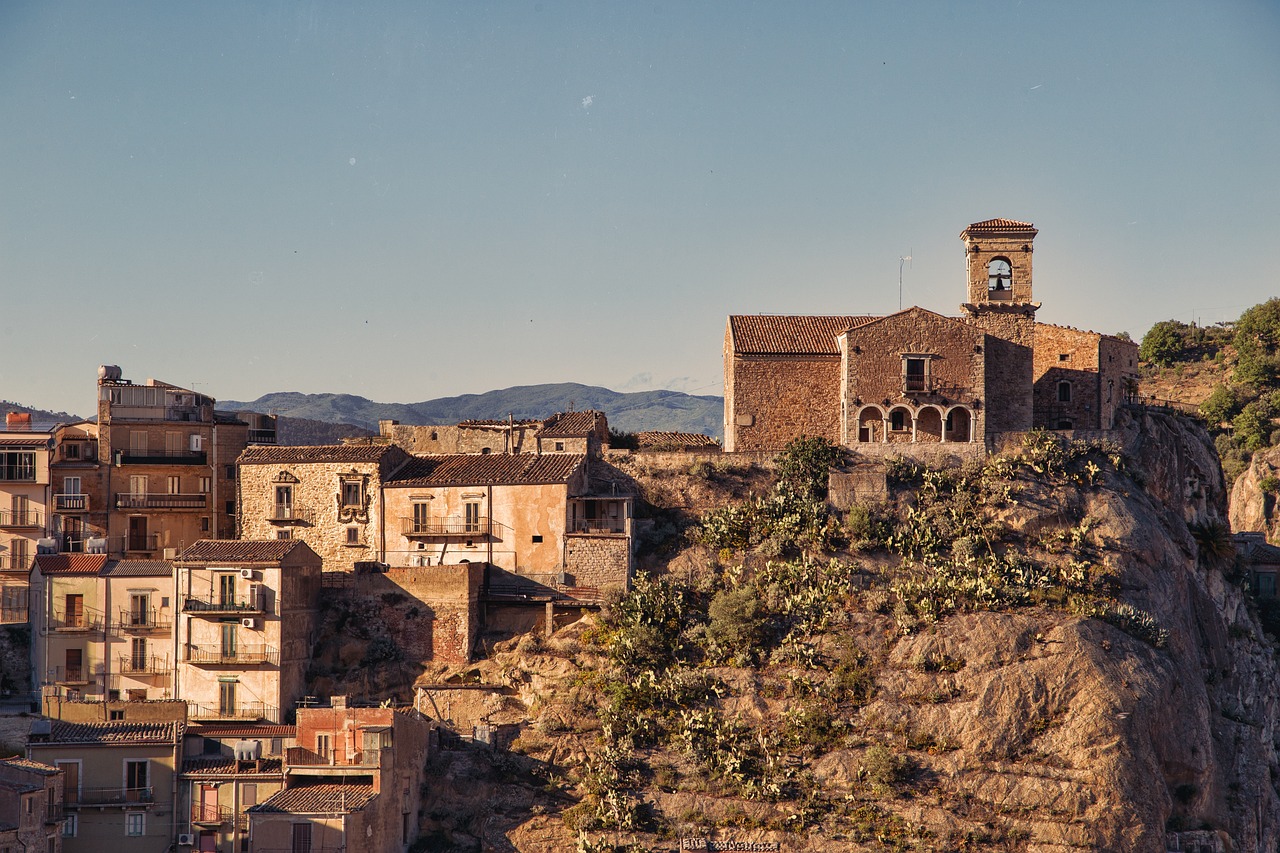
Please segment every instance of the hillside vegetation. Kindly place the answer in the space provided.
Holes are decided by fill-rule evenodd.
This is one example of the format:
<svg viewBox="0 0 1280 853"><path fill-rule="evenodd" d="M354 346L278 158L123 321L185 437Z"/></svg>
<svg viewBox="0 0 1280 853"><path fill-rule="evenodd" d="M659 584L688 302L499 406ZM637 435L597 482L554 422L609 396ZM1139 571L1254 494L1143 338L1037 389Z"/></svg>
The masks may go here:
<svg viewBox="0 0 1280 853"><path fill-rule="evenodd" d="M503 643L469 673L509 689L523 729L509 754L445 753L437 758L431 850L670 850L683 838L779 842L784 850L1164 850L1166 831L1217 833L1236 849L1272 849L1280 835L1280 803L1271 780L1277 766L1274 640L1262 632L1231 555L1222 482L1211 445L1195 420L1126 409L1115 444L1033 434L1020 451L961 468L935 470L905 462L890 463L888 500L838 513L824 501L825 469L841 452L819 442L799 442L780 458L771 481L742 495L743 472L701 463L638 475L649 503L719 482L737 494L700 513L667 512L668 536L649 539L648 572L602 613L556 632Z"/></svg>

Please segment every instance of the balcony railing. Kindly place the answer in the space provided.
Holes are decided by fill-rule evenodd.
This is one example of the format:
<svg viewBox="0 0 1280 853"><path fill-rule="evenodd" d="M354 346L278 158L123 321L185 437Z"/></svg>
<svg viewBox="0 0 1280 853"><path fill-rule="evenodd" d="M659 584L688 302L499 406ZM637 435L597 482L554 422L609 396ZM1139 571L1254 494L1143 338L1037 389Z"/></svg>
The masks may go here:
<svg viewBox="0 0 1280 853"><path fill-rule="evenodd" d="M172 620L170 616L153 608L145 611L137 611L126 609L120 609L118 617L117 626L120 631L131 633L142 633L171 630Z"/></svg>
<svg viewBox="0 0 1280 853"><path fill-rule="evenodd" d="M72 685L82 685L90 683L93 676L105 674L103 664L99 663L83 664L77 667L57 666L49 667L47 671L46 683L52 683Z"/></svg>
<svg viewBox="0 0 1280 853"><path fill-rule="evenodd" d="M32 562L32 557L28 555L16 555L4 554L0 556L0 571L17 571L26 572L30 570Z"/></svg>
<svg viewBox="0 0 1280 853"><path fill-rule="evenodd" d="M988 297L989 301L998 302L1009 302L1013 301L1013 292L1010 288L994 289L989 288L988 293Z"/></svg>
<svg viewBox="0 0 1280 853"><path fill-rule="evenodd" d="M54 495L54 512L87 512L90 508L90 496L86 494L80 494L65 493Z"/></svg>
<svg viewBox="0 0 1280 853"><path fill-rule="evenodd" d="M48 626L52 630L62 632L78 632L102 630L104 622L103 615L100 611L86 608L77 610L68 610L64 608L54 610Z"/></svg>
<svg viewBox="0 0 1280 853"><path fill-rule="evenodd" d="M203 465L207 464L207 454L203 451L179 450L124 450L119 453L120 464L147 464L156 465L179 464Z"/></svg>
<svg viewBox="0 0 1280 853"><path fill-rule="evenodd" d="M140 804L149 804L154 802L154 788L148 787L84 787L78 792L67 790L68 799L65 803L66 807L87 806L134 806Z"/></svg>
<svg viewBox="0 0 1280 853"><path fill-rule="evenodd" d="M50 799L47 804L46 819L46 823L56 823L62 821L65 817L65 811L62 801L52 801L53 792L49 792Z"/></svg>
<svg viewBox="0 0 1280 853"><path fill-rule="evenodd" d="M188 719L211 720L258 720L277 721L279 716L277 707L268 705L260 702L240 703L234 706L210 705L188 702Z"/></svg>
<svg viewBox="0 0 1280 853"><path fill-rule="evenodd" d="M402 517L402 536L476 536L489 532L490 519L486 517L471 518L455 517L448 517L421 519Z"/></svg>
<svg viewBox="0 0 1280 853"><path fill-rule="evenodd" d="M28 622L29 618L28 608L26 606L16 607L6 607L0 608L0 624L19 624Z"/></svg>
<svg viewBox="0 0 1280 853"><path fill-rule="evenodd" d="M26 527L43 528L43 515L38 511L21 511L17 512L6 510L0 510L0 527Z"/></svg>
<svg viewBox="0 0 1280 853"><path fill-rule="evenodd" d="M314 514L311 508L305 506L279 504L271 506L267 521L285 523L314 523Z"/></svg>
<svg viewBox="0 0 1280 853"><path fill-rule="evenodd" d="M577 533L621 534L626 532L625 525L625 519L620 518L616 519L577 519L572 521L570 525L570 532Z"/></svg>
<svg viewBox="0 0 1280 853"><path fill-rule="evenodd" d="M115 498L116 509L193 509L202 510L207 508L209 495L201 494L144 493L140 494L130 493L116 493Z"/></svg>
<svg viewBox="0 0 1280 853"><path fill-rule="evenodd" d="M908 377L903 379L903 389L904 393L925 393L929 391L929 382L927 378L921 377Z"/></svg>
<svg viewBox="0 0 1280 853"><path fill-rule="evenodd" d="M191 822L208 826L230 824L233 814L231 808L225 806L209 804L193 804L191 811Z"/></svg>
<svg viewBox="0 0 1280 853"><path fill-rule="evenodd" d="M359 749L350 754L342 750L333 750L325 756L303 747L291 747L286 749L285 763L287 767L340 767L365 766L366 756L371 766L378 766L380 756L377 750L364 751Z"/></svg>
<svg viewBox="0 0 1280 853"><path fill-rule="evenodd" d="M242 644L233 649L215 648L211 649L193 648L188 651L187 662L193 664L219 666L275 665L279 664L279 649L263 644Z"/></svg>
<svg viewBox="0 0 1280 853"><path fill-rule="evenodd" d="M189 595L183 600L182 612L206 615L224 615L257 614L263 612L262 602L260 596L255 596L240 598L220 598L206 599Z"/></svg>
<svg viewBox="0 0 1280 853"><path fill-rule="evenodd" d="M121 655L119 659L119 671L121 675L142 676L156 676L167 675L172 672L172 667L168 657L154 656L134 657L130 655Z"/></svg>
<svg viewBox="0 0 1280 853"><path fill-rule="evenodd" d="M261 429L249 428L248 433L247 440L249 444L275 445L277 442L277 431L273 429Z"/></svg>

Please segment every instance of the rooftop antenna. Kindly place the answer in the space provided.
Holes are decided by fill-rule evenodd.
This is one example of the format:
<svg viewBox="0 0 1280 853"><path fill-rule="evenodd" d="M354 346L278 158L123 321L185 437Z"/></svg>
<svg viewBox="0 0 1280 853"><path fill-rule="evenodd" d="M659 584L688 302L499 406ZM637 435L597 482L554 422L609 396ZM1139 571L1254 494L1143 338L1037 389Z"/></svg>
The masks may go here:
<svg viewBox="0 0 1280 853"><path fill-rule="evenodd" d="M912 255L908 254L907 256L900 256L899 283L899 311L901 311L903 307L903 265L912 261Z"/></svg>

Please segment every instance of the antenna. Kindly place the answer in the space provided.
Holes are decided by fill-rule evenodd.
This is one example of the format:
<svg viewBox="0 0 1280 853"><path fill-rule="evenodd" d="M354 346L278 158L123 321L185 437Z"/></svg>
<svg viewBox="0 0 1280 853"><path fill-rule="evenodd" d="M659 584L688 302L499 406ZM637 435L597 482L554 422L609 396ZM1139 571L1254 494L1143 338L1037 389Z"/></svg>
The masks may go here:
<svg viewBox="0 0 1280 853"><path fill-rule="evenodd" d="M899 283L899 311L901 311L903 306L903 265L912 261L912 255L908 254L907 256L900 256Z"/></svg>

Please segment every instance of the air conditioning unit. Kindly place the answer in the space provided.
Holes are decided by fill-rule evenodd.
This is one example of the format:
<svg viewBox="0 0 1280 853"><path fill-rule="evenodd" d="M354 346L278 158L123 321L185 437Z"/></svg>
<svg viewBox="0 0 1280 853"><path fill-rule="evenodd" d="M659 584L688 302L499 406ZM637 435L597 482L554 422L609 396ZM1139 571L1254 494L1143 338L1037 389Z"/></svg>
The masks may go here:
<svg viewBox="0 0 1280 853"><path fill-rule="evenodd" d="M253 617L243 617L240 624L243 628L252 629L257 629L257 620Z"/></svg>
<svg viewBox="0 0 1280 853"><path fill-rule="evenodd" d="M186 833L178 835L178 845L183 846L193 846L195 842L195 838L194 834Z"/></svg>
<svg viewBox="0 0 1280 853"><path fill-rule="evenodd" d="M202 449L202 436L199 434L192 434L190 437L190 450L193 452L200 452Z"/></svg>
<svg viewBox="0 0 1280 853"><path fill-rule="evenodd" d="M163 559L167 561L172 561L177 559L179 549L171 547L163 549Z"/></svg>
<svg viewBox="0 0 1280 853"><path fill-rule="evenodd" d="M239 573L241 578L247 580L253 580L255 577L255 573L253 569L246 568L242 568Z"/></svg>
<svg viewBox="0 0 1280 853"><path fill-rule="evenodd" d="M414 567L427 567L431 565L431 557L424 555L410 555L410 565Z"/></svg>

